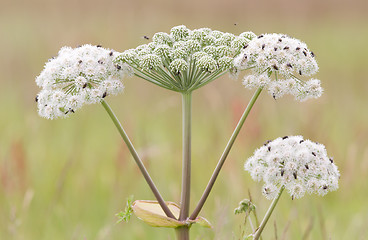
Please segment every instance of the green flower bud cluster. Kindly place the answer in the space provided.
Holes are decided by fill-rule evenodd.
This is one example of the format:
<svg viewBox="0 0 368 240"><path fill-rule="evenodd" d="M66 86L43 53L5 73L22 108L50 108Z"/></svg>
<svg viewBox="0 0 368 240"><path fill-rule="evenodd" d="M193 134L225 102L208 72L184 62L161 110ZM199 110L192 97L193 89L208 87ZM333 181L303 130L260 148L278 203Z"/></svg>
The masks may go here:
<svg viewBox="0 0 368 240"><path fill-rule="evenodd" d="M152 38L152 42L138 46L137 48L127 50L117 56L114 61L117 64L127 63L134 68L136 75L155 84L168 89L180 92L192 91L201 87L216 79L228 71L232 72L236 72L233 62L235 56L237 56L241 51L256 35L251 32L245 32L237 36L233 34L216 31L206 28L191 30L183 25L171 28L170 33L158 32Z"/></svg>

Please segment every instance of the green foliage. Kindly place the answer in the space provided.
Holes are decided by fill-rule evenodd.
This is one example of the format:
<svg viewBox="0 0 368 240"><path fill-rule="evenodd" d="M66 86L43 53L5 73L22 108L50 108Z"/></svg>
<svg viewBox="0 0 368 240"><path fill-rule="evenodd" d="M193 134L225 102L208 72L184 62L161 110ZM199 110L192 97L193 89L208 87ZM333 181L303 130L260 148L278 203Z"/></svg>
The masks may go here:
<svg viewBox="0 0 368 240"><path fill-rule="evenodd" d="M253 211L255 211L256 207L250 200L246 199L242 200L239 204L239 205L234 211L235 214L245 213L248 212L248 214Z"/></svg>
<svg viewBox="0 0 368 240"><path fill-rule="evenodd" d="M130 219L133 213L133 207L132 209L133 200L134 196L132 194L131 196L127 198L126 206L124 210L116 214L117 217L119 218L117 222L116 223L124 222L128 222Z"/></svg>

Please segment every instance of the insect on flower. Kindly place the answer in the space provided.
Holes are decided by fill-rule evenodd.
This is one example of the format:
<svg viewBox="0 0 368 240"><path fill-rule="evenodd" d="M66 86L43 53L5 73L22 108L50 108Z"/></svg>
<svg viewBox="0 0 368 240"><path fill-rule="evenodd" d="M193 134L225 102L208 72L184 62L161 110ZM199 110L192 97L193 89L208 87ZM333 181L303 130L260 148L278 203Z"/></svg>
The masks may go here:
<svg viewBox="0 0 368 240"><path fill-rule="evenodd" d="M318 66L316 61L313 56L312 52L308 50L306 44L296 39L279 34L260 34L257 38L253 38L248 44L246 48L235 58L234 63L235 67L241 70L249 68L252 73L244 77L243 83L246 88L262 87L268 90L269 94L276 100L286 94L294 95L297 100L303 101L309 98L317 98L321 96L323 91L319 80L313 79L305 80L304 78L308 77L314 74L318 71ZM247 57L245 62L244 59L245 55Z"/></svg>
<svg viewBox="0 0 368 240"><path fill-rule="evenodd" d="M102 48L101 45L94 46L90 45L84 45L74 49L69 47L63 47L59 52L58 56L46 63L45 68L36 79L36 84L42 88L35 100L37 101L39 115L43 117L51 119L67 116L76 111L86 104L98 103L106 96L112 94L116 94L122 91L124 87L121 80L124 76L131 74L131 68L125 64L121 64L116 67L113 62L112 51Z"/></svg>
<svg viewBox="0 0 368 240"><path fill-rule="evenodd" d="M336 165L330 159L327 155L325 148L322 144L316 143L309 140L303 140L302 136L286 136L274 140L261 147L255 151L253 156L248 159L245 164L245 170L249 172L254 180L258 181L263 180L264 184L263 189L267 188L267 191L262 191L265 196L270 199L275 198L279 190L283 186L293 198L301 198L307 193L315 193L320 195L324 195L329 191L333 191L338 188L339 172ZM278 170L280 174L273 174ZM269 150L271 146L272 151Z"/></svg>

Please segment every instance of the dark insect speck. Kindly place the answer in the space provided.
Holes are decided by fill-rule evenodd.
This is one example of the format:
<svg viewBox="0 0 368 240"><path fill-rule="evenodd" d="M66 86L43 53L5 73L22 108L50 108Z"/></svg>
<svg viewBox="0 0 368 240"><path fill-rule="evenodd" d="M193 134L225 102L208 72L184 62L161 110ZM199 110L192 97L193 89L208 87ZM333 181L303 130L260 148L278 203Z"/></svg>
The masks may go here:
<svg viewBox="0 0 368 240"><path fill-rule="evenodd" d="M296 47L296 50L300 50L300 47Z"/></svg>
<svg viewBox="0 0 368 240"><path fill-rule="evenodd" d="M281 138L284 140L288 138L288 137L289 136L285 136Z"/></svg>
<svg viewBox="0 0 368 240"><path fill-rule="evenodd" d="M290 47L286 46L282 49L284 50L288 50L289 48Z"/></svg>
<svg viewBox="0 0 368 240"><path fill-rule="evenodd" d="M101 48L103 46L99 44L100 45L95 46L98 48Z"/></svg>
<svg viewBox="0 0 368 240"><path fill-rule="evenodd" d="M284 174L284 169L282 169L281 172L281 176L285 175Z"/></svg>
<svg viewBox="0 0 368 240"><path fill-rule="evenodd" d="M107 96L107 92L104 92L102 96L102 98L105 98Z"/></svg>
<svg viewBox="0 0 368 240"><path fill-rule="evenodd" d="M262 50L264 50L265 46L265 44L262 44L262 48L261 46Z"/></svg>
<svg viewBox="0 0 368 240"><path fill-rule="evenodd" d="M292 66L289 62L286 66L292 68Z"/></svg>
<svg viewBox="0 0 368 240"><path fill-rule="evenodd" d="M299 74L302 75L302 71L300 70L299 69Z"/></svg>
<svg viewBox="0 0 368 240"><path fill-rule="evenodd" d="M329 159L332 164L333 162L333 158L331 158Z"/></svg>
<svg viewBox="0 0 368 240"><path fill-rule="evenodd" d="M299 144L300 142L300 144L304 142L304 140L300 140Z"/></svg>
<svg viewBox="0 0 368 240"><path fill-rule="evenodd" d="M268 146L268 151L272 150L271 149L271 146Z"/></svg>
<svg viewBox="0 0 368 240"><path fill-rule="evenodd" d="M276 65L272 65L272 66L275 70L279 70L279 69Z"/></svg>
<svg viewBox="0 0 368 240"><path fill-rule="evenodd" d="M257 37L258 39L264 37L263 33L262 35L260 35Z"/></svg>
<svg viewBox="0 0 368 240"><path fill-rule="evenodd" d="M306 51L303 51L303 53L306 57L307 55Z"/></svg>
<svg viewBox="0 0 368 240"><path fill-rule="evenodd" d="M305 167L308 171L309 167L306 163Z"/></svg>
<svg viewBox="0 0 368 240"><path fill-rule="evenodd" d="M247 44L243 46L243 50L244 49L248 47L248 44Z"/></svg>
<svg viewBox="0 0 368 240"><path fill-rule="evenodd" d="M316 153L314 152L311 153L313 154L311 155L316 156Z"/></svg>
<svg viewBox="0 0 368 240"><path fill-rule="evenodd" d="M116 65L116 67L119 71L121 68L121 66L120 65Z"/></svg>
<svg viewBox="0 0 368 240"><path fill-rule="evenodd" d="M297 173L295 172L294 171L293 175L296 180L297 178Z"/></svg>
<svg viewBox="0 0 368 240"><path fill-rule="evenodd" d="M70 109L65 112L65 115L69 113L74 113L74 110L70 108L68 108Z"/></svg>
<svg viewBox="0 0 368 240"><path fill-rule="evenodd" d="M113 55L113 51L112 50L109 54L109 56L112 56Z"/></svg>
<svg viewBox="0 0 368 240"><path fill-rule="evenodd" d="M315 57L315 54L311 51L310 53L312 57Z"/></svg>

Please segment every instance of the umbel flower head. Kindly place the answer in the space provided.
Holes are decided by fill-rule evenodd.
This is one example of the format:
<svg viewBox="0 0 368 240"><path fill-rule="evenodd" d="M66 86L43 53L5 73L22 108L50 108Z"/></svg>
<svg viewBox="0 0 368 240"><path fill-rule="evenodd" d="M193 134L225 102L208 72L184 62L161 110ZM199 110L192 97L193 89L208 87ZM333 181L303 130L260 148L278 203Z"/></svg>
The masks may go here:
<svg viewBox="0 0 368 240"><path fill-rule="evenodd" d="M302 197L307 193L315 193L323 196L329 191L334 191L338 188L339 172L337 167L334 163L332 158L329 158L324 145L307 140L304 140L302 136L285 136L285 137L266 142L264 145L255 151L253 156L248 159L245 164L245 170L249 172L255 181L259 181L263 180L264 184L263 189L263 193L268 199L272 199L276 197L281 187L284 186L293 199Z"/></svg>
<svg viewBox="0 0 368 240"><path fill-rule="evenodd" d="M152 42L147 44L141 45L134 49L127 50L116 57L115 62L119 64L126 63L133 67L136 75L161 87L175 91L182 92L191 91L199 88L209 83L228 71L235 71L233 64L234 57L239 54L241 50L253 38L257 36L253 33L249 32L245 32L236 37L234 34L217 31L206 28L191 30L182 25L171 28L170 33L158 32L152 38Z"/></svg>
<svg viewBox="0 0 368 240"><path fill-rule="evenodd" d="M235 60L235 66L240 69L251 69L252 73L244 78L243 84L248 88L263 87L276 99L281 97L285 94L291 94L298 100L303 101L309 98L318 98L324 92L320 85L320 81L316 79L309 79L305 80L305 78L317 73L318 69L317 63L314 57L314 53L308 49L306 44L298 40L282 34L262 34L250 41L241 53Z"/></svg>
<svg viewBox="0 0 368 240"><path fill-rule="evenodd" d="M36 79L37 85L42 88L36 98L38 106L38 112L40 116L51 119L67 116L80 108L85 104L90 104L99 102L108 95L112 94L116 94L122 91L124 87L121 81L122 77L126 74L131 74L131 70L129 66L125 64L114 64L112 60L116 54L114 51L105 49L99 46L85 45L74 49L67 47L61 48L57 57L49 60L45 65L44 69Z"/></svg>

